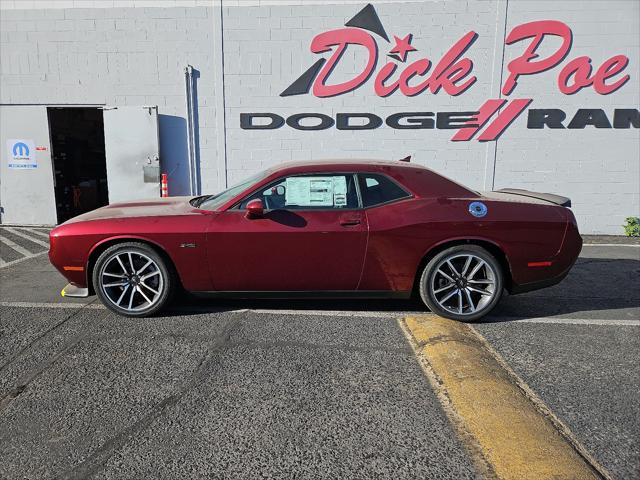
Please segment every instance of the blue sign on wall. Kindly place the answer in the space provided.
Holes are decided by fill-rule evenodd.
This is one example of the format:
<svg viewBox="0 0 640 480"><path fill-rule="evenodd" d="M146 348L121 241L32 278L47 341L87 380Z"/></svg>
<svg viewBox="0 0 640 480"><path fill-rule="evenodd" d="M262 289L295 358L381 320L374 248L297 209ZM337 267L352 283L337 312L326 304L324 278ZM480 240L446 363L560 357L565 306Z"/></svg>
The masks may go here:
<svg viewBox="0 0 640 480"><path fill-rule="evenodd" d="M29 157L30 151L30 150L27 144L23 142L19 141L14 144L12 150L14 158L15 157L19 157L23 158L25 157Z"/></svg>
<svg viewBox="0 0 640 480"><path fill-rule="evenodd" d="M35 144L33 140L17 139L9 139L7 142L8 168L13 169L35 169L38 167L35 153Z"/></svg>

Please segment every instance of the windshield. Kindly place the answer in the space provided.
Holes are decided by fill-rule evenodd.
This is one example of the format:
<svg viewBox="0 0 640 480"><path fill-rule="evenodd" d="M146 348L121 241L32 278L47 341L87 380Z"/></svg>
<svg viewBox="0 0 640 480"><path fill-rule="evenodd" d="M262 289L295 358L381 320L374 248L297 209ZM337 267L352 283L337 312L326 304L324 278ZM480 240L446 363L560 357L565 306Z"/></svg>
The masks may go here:
<svg viewBox="0 0 640 480"><path fill-rule="evenodd" d="M192 204L196 207L209 210L215 210L245 190L264 179L270 172L262 172L255 175L244 181L217 194L197 198L192 201Z"/></svg>

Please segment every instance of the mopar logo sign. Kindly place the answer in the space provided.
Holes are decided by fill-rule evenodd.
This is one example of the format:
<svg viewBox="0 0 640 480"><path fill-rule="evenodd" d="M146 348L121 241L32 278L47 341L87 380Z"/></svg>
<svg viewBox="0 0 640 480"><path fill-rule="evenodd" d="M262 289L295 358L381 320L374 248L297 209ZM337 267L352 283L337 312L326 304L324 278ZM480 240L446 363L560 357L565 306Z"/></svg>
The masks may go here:
<svg viewBox="0 0 640 480"><path fill-rule="evenodd" d="M16 143L15 143L12 150L14 158L15 157L22 158L29 157L30 150L28 146L28 145L23 142L18 142Z"/></svg>
<svg viewBox="0 0 640 480"><path fill-rule="evenodd" d="M35 155L35 145L33 140L15 139L9 139L7 142L8 168L13 169L33 169L37 168L37 161Z"/></svg>

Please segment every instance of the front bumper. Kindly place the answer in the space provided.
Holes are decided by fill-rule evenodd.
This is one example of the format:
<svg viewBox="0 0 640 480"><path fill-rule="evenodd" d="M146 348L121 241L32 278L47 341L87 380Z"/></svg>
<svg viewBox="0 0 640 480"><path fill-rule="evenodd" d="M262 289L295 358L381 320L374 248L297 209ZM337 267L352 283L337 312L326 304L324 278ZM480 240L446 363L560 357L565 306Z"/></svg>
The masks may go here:
<svg viewBox="0 0 640 480"><path fill-rule="evenodd" d="M69 282L60 292L62 297L85 298L89 296L89 289L85 287L79 287Z"/></svg>
<svg viewBox="0 0 640 480"><path fill-rule="evenodd" d="M83 248L75 248L63 245L55 231L61 228L60 226L50 232L48 257L50 262L65 278L69 283L62 291L66 291L70 284L76 288L80 288L89 287L85 269L86 265L86 259L77 254L83 252ZM63 294L63 296L77 296L70 293L68 294ZM69 292L73 291L70 288Z"/></svg>

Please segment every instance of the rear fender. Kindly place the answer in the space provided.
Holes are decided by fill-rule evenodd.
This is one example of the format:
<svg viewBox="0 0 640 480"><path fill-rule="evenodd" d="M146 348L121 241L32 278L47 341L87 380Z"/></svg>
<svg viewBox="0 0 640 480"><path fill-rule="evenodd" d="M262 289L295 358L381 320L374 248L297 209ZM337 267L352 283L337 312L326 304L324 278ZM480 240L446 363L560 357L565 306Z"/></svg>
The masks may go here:
<svg viewBox="0 0 640 480"><path fill-rule="evenodd" d="M416 273L416 280L428 262L432 258L440 252L446 249L457 245L472 244L486 248L501 264L504 276L504 285L508 290L512 282L512 275L511 266L506 252L500 245L493 240L482 236L460 236L442 240L431 246L428 250L423 253L422 259Z"/></svg>

